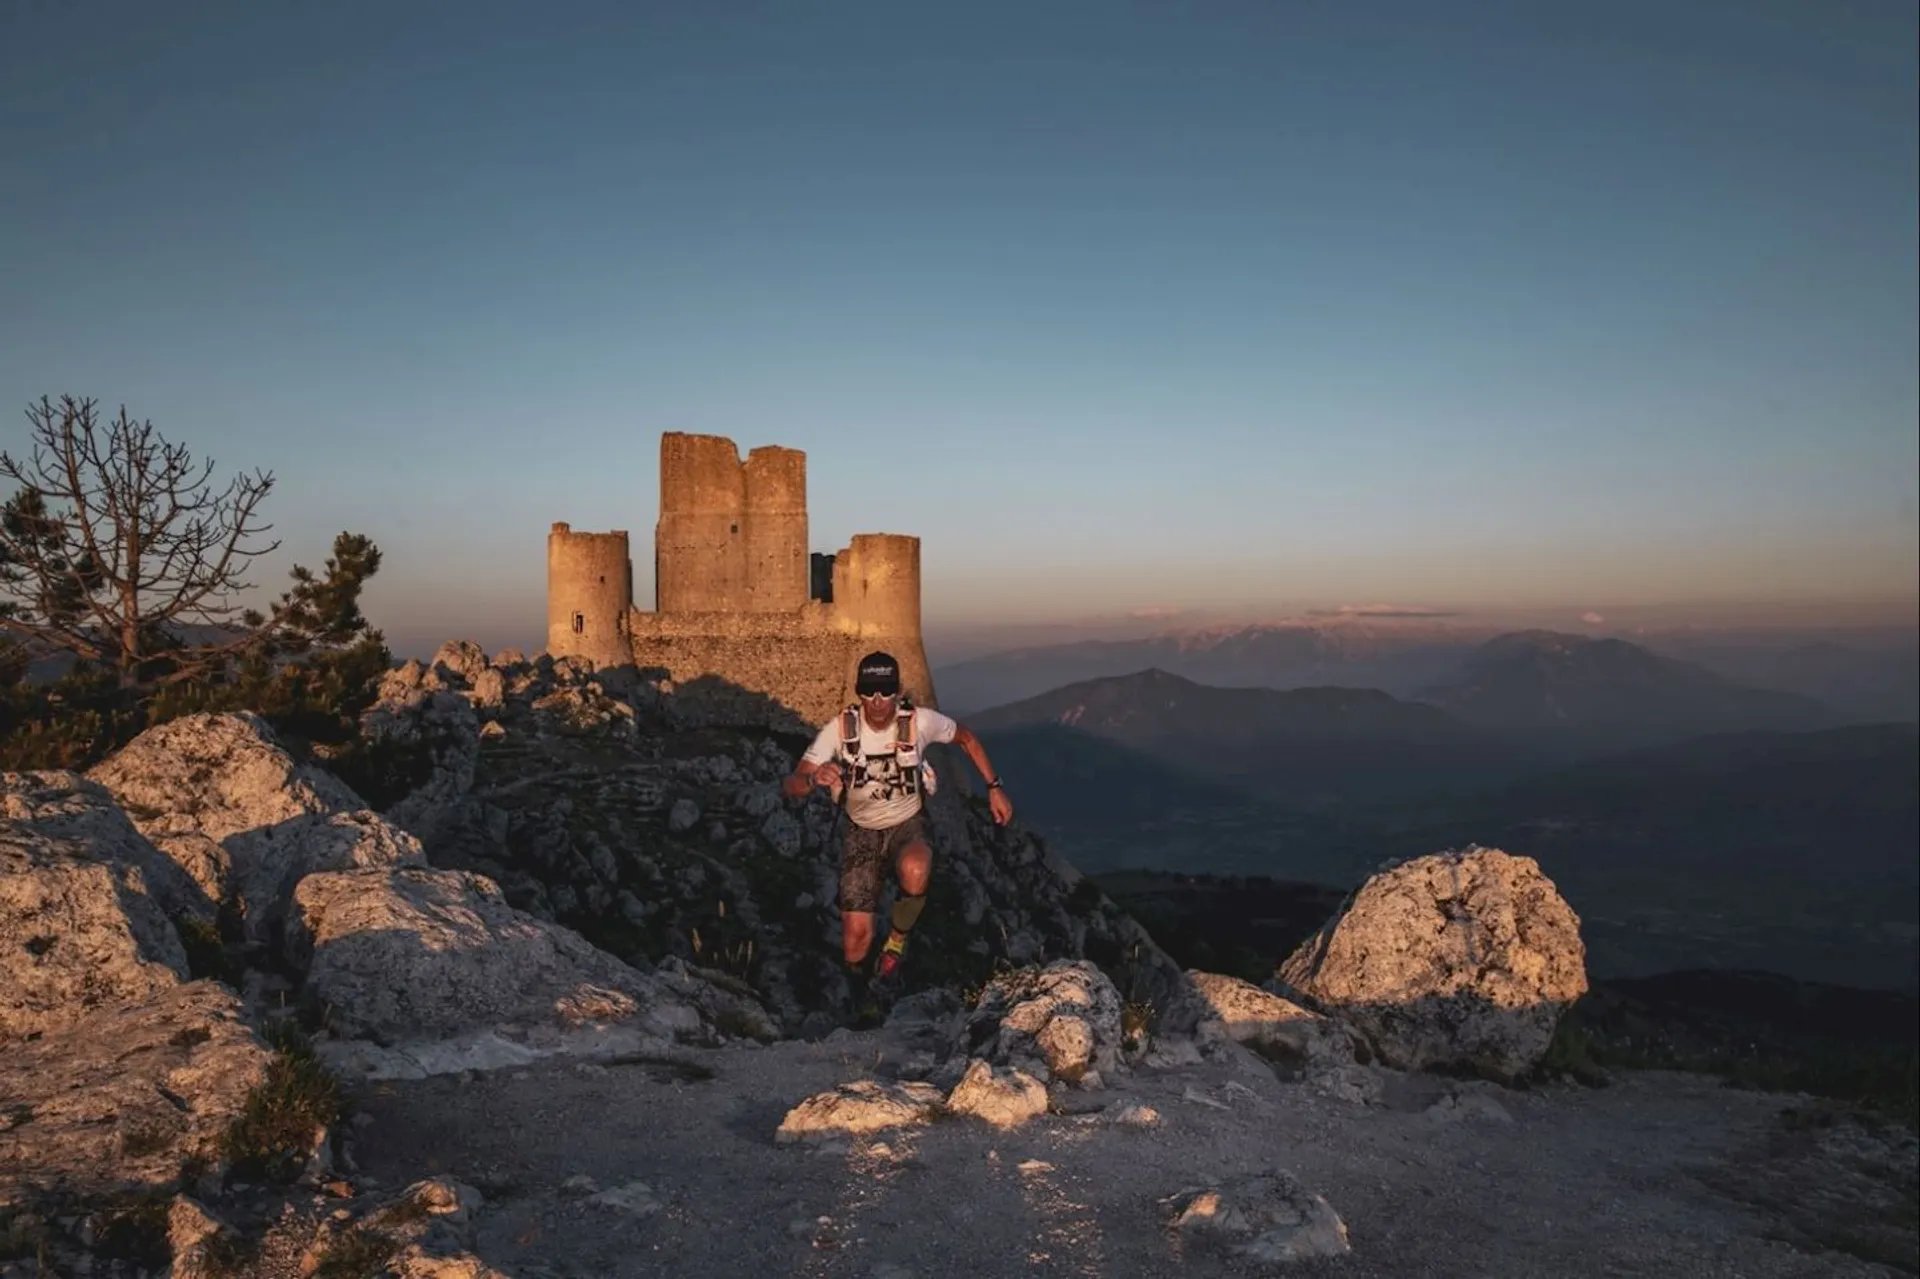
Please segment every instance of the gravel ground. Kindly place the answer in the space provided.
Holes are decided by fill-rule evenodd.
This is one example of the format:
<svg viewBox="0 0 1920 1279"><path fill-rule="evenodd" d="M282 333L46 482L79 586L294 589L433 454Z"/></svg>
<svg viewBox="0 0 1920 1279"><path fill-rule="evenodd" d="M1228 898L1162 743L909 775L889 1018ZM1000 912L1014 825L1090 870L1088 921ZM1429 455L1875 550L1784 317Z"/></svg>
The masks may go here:
<svg viewBox="0 0 1920 1279"><path fill-rule="evenodd" d="M971 1119L949 1119L828 1149L774 1145L773 1132L787 1110L812 1093L855 1078L886 1076L908 1047L886 1031L704 1054L714 1077L693 1081L657 1067L556 1064L486 1076L371 1085L354 1145L360 1168L387 1194L424 1175L449 1174L479 1187L489 1199L477 1225L477 1254L517 1279L649 1276L1119 1276L1244 1274L1249 1264L1171 1238L1157 1201L1188 1186L1280 1166L1326 1197L1348 1225L1351 1255L1294 1266L1293 1273L1357 1276L1839 1276L1903 1274L1798 1240L1765 1194L1743 1194L1792 1099L1737 1092L1700 1077L1651 1073L1629 1076L1610 1088L1509 1092L1478 1085L1511 1117L1436 1118L1428 1105L1463 1086L1428 1077L1401 1077L1384 1107L1357 1107L1283 1081L1247 1056L1122 1078L1104 1095L1148 1104L1163 1117L1158 1128L1126 1128L1086 1115L1050 1114L1008 1133ZM1829 1212L1885 1213L1859 1190ZM1777 1189L1818 1163L1761 1177ZM603 1191L622 1191L627 1207L593 1201Z"/></svg>

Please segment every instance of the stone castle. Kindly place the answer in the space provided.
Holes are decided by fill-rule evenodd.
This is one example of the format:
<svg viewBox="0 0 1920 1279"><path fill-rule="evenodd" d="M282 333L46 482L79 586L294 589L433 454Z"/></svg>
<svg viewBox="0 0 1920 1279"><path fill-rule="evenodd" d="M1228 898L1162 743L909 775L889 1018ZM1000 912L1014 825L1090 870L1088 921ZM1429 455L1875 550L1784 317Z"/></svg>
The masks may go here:
<svg viewBox="0 0 1920 1279"><path fill-rule="evenodd" d="M628 531L575 532L567 522L552 525L548 543L548 653L587 659L599 667L628 665L663 671L680 687L707 677L774 701L812 725L823 723L852 699L853 668L863 653L881 647L900 659L905 690L921 705L936 705L921 635L919 538L878 532L854 535L849 546L833 554L810 553L804 452L779 446L754 447L743 462L732 439L668 431L660 439L660 505L655 532L655 598L652 612L635 608Z"/></svg>

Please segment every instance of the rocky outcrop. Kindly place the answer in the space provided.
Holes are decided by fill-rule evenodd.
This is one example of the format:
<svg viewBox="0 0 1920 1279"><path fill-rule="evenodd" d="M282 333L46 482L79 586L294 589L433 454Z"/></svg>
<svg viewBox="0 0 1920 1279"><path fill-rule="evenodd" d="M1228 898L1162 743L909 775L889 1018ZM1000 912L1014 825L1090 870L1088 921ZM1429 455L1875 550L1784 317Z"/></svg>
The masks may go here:
<svg viewBox="0 0 1920 1279"><path fill-rule="evenodd" d="M75 1026L97 1010L161 997L189 978L187 957L179 937L136 865L116 861L78 840L50 838L11 820L0 823L0 1043L56 1032Z"/></svg>
<svg viewBox="0 0 1920 1279"><path fill-rule="evenodd" d="M323 1222L301 1258L299 1273L375 1273L396 1276L400 1279L508 1279L470 1252L475 1219L485 1203L478 1189L449 1177L433 1177L414 1183L395 1198L357 1217L330 1218Z"/></svg>
<svg viewBox="0 0 1920 1279"><path fill-rule="evenodd" d="M697 1036L704 1030L700 1014L659 982L592 946L576 933L512 908L489 879L469 872L404 867L312 874L299 883L288 931L288 958L306 974L305 995L327 1009L328 1024L336 1036L369 1038L381 1044L454 1036L482 1027L582 1025L636 1021L660 1037Z"/></svg>
<svg viewBox="0 0 1920 1279"><path fill-rule="evenodd" d="M195 714L151 728L92 770L91 778L106 788L140 831L191 875L209 898L235 907L248 940L263 943L273 940L294 886L308 873L354 867L423 863L419 842L367 808L354 792L323 769L294 761L265 721L249 713Z"/></svg>
<svg viewBox="0 0 1920 1279"><path fill-rule="evenodd" d="M266 1074L271 1052L242 1019L238 998L214 982L201 981L154 991L140 1001L102 1009L0 1053L0 1206L70 1201L104 1203L135 1193L166 1192L180 1187L196 1169L220 1166L224 1136Z"/></svg>
<svg viewBox="0 0 1920 1279"><path fill-rule="evenodd" d="M1441 1067L1472 1070L1502 1081L1522 1076L1542 1059L1563 1011L1587 989L1579 920L1533 859L1476 847L1417 858L1373 875L1347 907L1289 957L1278 974L1284 986L1362 1033L1381 1062L1404 1071Z"/></svg>
<svg viewBox="0 0 1920 1279"><path fill-rule="evenodd" d="M53 771L0 773L0 818L10 825L86 849L90 859L137 869L146 888L170 919L212 925L215 917L214 904L195 877L138 831L106 788L74 771Z"/></svg>
<svg viewBox="0 0 1920 1279"><path fill-rule="evenodd" d="M384 813L420 837L433 866L476 871L497 883L510 905L571 928L639 968L674 959L747 982L782 1034L822 1034L852 1013L854 1000L838 956L836 809L823 797L788 804L778 791L799 746L756 729L715 724L708 706L692 725L681 721L679 691L631 669L593 671L578 662L502 654L476 674L469 654L450 664L444 654L430 667L415 663L388 674L367 731L392 740L434 743L430 779ZM1084 956L1112 972L1133 997L1167 1008L1185 978L1143 930L1023 829L993 826L980 799L966 794L967 762L955 756L936 760L946 784L930 805L937 866L908 967L909 981L973 987L999 968Z"/></svg>
<svg viewBox="0 0 1920 1279"><path fill-rule="evenodd" d="M1038 969L1017 970L994 979L982 992L964 1026L966 1056L1017 1069L1044 1081L1055 1079L1083 1089L1097 1089L1121 1071L1121 1001L1111 981L1093 964L1084 960L1059 960Z"/></svg>

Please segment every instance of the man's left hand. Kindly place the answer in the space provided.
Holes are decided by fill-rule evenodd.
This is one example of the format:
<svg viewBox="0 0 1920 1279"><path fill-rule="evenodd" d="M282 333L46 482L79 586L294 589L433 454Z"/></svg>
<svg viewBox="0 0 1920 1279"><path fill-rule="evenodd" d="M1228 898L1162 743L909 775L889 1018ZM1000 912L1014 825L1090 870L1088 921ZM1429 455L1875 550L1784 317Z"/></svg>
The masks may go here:
<svg viewBox="0 0 1920 1279"><path fill-rule="evenodd" d="M1011 821L1013 814L1013 807L1004 790L999 788L990 789L988 798L991 815L996 823L1003 826Z"/></svg>

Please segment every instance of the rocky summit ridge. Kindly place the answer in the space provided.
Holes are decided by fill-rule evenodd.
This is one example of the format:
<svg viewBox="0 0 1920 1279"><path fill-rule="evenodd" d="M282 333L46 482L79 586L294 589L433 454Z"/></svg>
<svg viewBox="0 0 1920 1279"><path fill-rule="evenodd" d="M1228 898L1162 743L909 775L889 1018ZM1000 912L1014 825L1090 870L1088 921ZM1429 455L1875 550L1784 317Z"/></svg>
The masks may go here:
<svg viewBox="0 0 1920 1279"><path fill-rule="evenodd" d="M250 713L190 715L153 728L88 772L5 773L0 793L0 1274L521 1276L734 1274L772 1264L834 1274L1208 1273L1338 1262L1353 1273L1543 1273L1557 1257L1720 1264L1742 1274L1809 1273L1805 1252L1774 1251L1724 1203L1688 1224L1606 1161L1621 1116L1537 1086L1560 1014L1586 987L1578 920L1531 859L1474 847L1383 868L1266 985L1180 968L1142 928L1026 830L994 826L956 764L930 807L937 865L904 996L881 1026L858 1030L838 948L833 808L779 798L803 736L729 726L726 703L638 673L455 643L387 674L362 729L393 763L362 795ZM1551 1143L1569 1132L1638 1234L1611 1250L1530 1222L1463 1232L1456 1218L1520 1140ZM1720 1125L1685 1154L1758 1169L1739 1144L1763 1138L1769 1110L1651 1081L1642 1100L1672 1122ZM915 1207L863 1225L859 1204L890 1193ZM966 1205L1014 1192L1009 1208L978 1219Z"/></svg>

